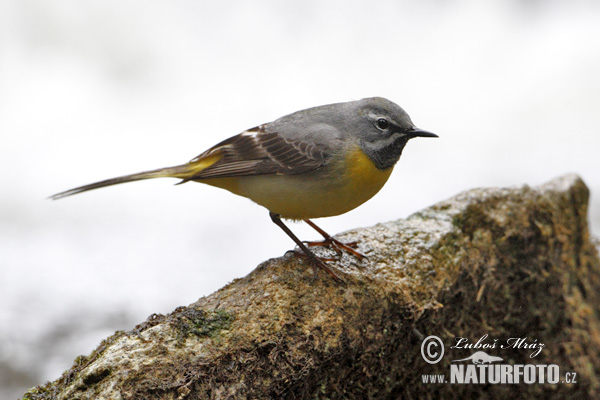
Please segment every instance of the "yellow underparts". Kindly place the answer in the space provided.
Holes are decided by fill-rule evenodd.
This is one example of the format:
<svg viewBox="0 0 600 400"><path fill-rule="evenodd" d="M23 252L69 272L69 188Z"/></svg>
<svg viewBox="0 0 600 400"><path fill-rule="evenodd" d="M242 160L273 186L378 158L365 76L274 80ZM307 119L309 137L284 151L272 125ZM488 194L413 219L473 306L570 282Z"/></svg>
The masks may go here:
<svg viewBox="0 0 600 400"><path fill-rule="evenodd" d="M377 169L371 160L357 146L346 153L345 160L340 157L334 157L325 165L317 170L306 173L294 175L279 175L273 174L265 175L204 179L199 182L226 189L234 193L252 200L284 218L293 219L307 219L339 215L354 209L374 196L384 186L392 171L393 167L383 170Z"/></svg>

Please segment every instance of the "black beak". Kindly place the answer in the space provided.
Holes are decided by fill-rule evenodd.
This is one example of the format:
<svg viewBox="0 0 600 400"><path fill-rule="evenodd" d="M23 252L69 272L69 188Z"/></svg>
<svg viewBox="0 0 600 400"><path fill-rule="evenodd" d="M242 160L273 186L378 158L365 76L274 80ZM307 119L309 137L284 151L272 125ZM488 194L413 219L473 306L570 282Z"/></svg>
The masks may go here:
<svg viewBox="0 0 600 400"><path fill-rule="evenodd" d="M439 136L431 132L423 130L420 129L415 127L409 131L408 130L408 135L409 139L416 137L439 137Z"/></svg>

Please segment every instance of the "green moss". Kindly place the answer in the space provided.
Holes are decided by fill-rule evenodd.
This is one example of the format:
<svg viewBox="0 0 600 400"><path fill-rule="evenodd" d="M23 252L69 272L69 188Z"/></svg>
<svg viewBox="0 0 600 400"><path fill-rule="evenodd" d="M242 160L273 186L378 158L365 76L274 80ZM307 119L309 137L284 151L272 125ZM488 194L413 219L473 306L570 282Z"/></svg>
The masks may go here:
<svg viewBox="0 0 600 400"><path fill-rule="evenodd" d="M39 400L54 399L54 391L55 385L49 382L44 385L38 386L31 389L27 392L23 396L22 400Z"/></svg>
<svg viewBox="0 0 600 400"><path fill-rule="evenodd" d="M235 317L224 309L218 309L213 311L209 311L199 308L190 307L182 309L177 313L170 314L169 322L176 327L180 334L178 339L182 340L191 335L202 337L216 338L223 330L229 329Z"/></svg>

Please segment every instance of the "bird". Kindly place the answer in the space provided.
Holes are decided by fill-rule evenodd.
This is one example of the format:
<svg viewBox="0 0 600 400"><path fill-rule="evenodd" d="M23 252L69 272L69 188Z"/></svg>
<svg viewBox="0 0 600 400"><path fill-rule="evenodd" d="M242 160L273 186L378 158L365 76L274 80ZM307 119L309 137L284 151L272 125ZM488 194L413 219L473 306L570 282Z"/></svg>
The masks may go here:
<svg viewBox="0 0 600 400"><path fill-rule="evenodd" d="M194 181L225 189L237 195L248 198L268 210L271 220L289 236L301 250L298 254L308 258L316 278L318 269L324 270L336 281L345 281L325 263L330 260L318 257L308 248L315 245L329 246L341 254L343 250L360 259L366 257L356 250L356 243L342 243L317 226L311 219L341 215L359 206L371 198L384 186L408 141L417 137L439 137L436 134L417 128L403 109L393 102L380 96L324 105L301 110L246 130L219 143L184 164L141 172L109 179L63 191L49 197L55 200L91 190L123 183L155 178L167 177L180 179L179 184ZM324 237L322 242L302 242L281 219L304 221Z"/></svg>

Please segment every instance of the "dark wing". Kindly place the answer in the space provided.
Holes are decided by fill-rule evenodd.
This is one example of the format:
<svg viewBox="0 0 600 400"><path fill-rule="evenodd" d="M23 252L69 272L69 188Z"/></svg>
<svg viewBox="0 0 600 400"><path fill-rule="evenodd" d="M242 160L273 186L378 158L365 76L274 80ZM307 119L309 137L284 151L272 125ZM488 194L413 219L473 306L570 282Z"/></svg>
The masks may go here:
<svg viewBox="0 0 600 400"><path fill-rule="evenodd" d="M200 163L209 157L220 156L218 161L188 177L184 181L211 178L271 174L298 174L317 169L326 163L330 156L328 150L325 146L298 140L287 139L275 132L266 132L262 125L225 140L190 161L190 164Z"/></svg>

